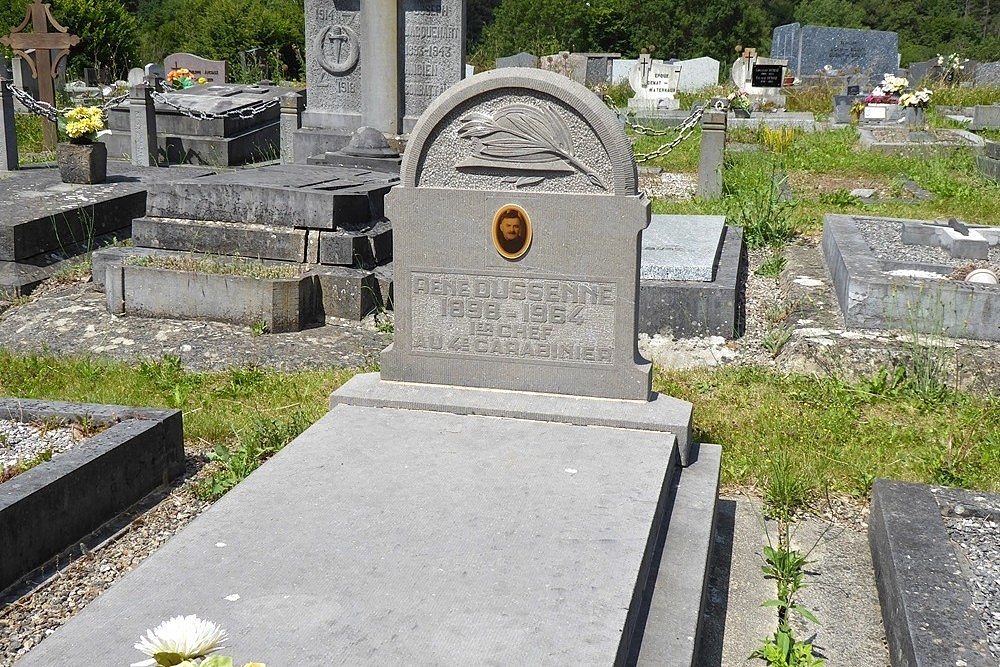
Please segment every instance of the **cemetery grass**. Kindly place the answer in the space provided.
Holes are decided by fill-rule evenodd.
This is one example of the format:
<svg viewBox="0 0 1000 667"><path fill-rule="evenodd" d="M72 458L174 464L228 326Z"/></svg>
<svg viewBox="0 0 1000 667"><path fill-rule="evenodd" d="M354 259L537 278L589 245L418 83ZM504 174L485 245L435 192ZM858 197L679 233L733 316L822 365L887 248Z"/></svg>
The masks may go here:
<svg viewBox="0 0 1000 667"><path fill-rule="evenodd" d="M779 153L767 148L765 135L761 131L737 128L729 133L729 142L743 145L743 150L728 150L724 170L725 194L719 201L653 201L653 213L726 215L730 224L738 224L748 208L763 209L765 215L781 203L785 204L787 220L795 234L820 234L824 213L837 213L923 219L958 218L974 224L996 224L996 202L1000 200L1000 185L978 174L972 151L963 148L947 156L924 158L889 155L857 148L857 132L853 128L811 133L797 132L788 150ZM692 172L697 170L697 142L697 137L692 137L671 154L654 163L667 171ZM879 191L878 201L866 202L849 194L856 187L873 187ZM779 179L786 183L765 201L761 201L761 187L770 179ZM635 149L640 152L655 149L665 138L641 137ZM906 190L911 183L932 194L932 198L924 200L913 198ZM780 237L768 244L779 245L789 239Z"/></svg>
<svg viewBox="0 0 1000 667"><path fill-rule="evenodd" d="M1000 398L948 390L946 377L922 383L917 368L889 369L858 381L791 375L753 365L682 371L656 370L654 389L695 404L695 439L723 445L723 484L755 487L791 506L800 506L834 492L866 498L875 476L1000 491ZM216 499L327 411L329 393L363 368L282 373L255 367L210 373L185 371L176 357L127 364L95 357L64 358L51 355L19 355L0 350L0 395L72 401L182 409L184 416L185 447L189 456L209 463L211 476L197 488L201 498Z"/></svg>
<svg viewBox="0 0 1000 667"><path fill-rule="evenodd" d="M186 454L201 466L210 461L207 475L196 488L199 496L214 501L326 412L330 393L353 375L357 369L312 371L284 374L261 368L234 368L225 372L189 372L182 368L179 358L168 356L158 361L140 361L130 364L89 356L70 358L47 355L18 355L0 349L0 395L91 403L180 409L183 413Z"/></svg>

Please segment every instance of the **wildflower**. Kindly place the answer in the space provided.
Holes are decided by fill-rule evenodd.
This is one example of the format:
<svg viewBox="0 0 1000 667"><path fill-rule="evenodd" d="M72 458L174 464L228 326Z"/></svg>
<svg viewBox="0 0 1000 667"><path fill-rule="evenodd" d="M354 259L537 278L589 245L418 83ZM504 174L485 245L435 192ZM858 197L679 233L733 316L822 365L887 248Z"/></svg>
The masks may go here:
<svg viewBox="0 0 1000 667"><path fill-rule="evenodd" d="M183 660L202 657L219 649L228 638L227 633L212 622L199 619L196 615L177 616L163 622L153 630L147 630L147 634L141 637L135 648L151 658L131 665L131 667L151 667L158 664L154 656L159 653L170 653L177 654Z"/></svg>

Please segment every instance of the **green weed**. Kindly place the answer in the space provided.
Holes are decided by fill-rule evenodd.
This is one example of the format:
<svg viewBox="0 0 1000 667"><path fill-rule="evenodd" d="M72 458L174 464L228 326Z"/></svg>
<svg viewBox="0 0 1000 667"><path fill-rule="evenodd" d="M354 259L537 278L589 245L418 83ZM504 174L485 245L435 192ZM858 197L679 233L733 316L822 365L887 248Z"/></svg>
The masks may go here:
<svg viewBox="0 0 1000 667"><path fill-rule="evenodd" d="M760 276L772 278L778 278L785 267L787 263L787 259L780 253L775 253L766 259L757 270L755 273Z"/></svg>

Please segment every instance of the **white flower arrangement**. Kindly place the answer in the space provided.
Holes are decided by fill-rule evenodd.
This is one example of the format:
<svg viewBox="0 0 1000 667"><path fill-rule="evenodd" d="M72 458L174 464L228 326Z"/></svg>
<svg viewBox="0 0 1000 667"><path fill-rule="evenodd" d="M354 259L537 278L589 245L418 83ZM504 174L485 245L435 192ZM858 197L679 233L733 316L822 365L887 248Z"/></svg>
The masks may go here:
<svg viewBox="0 0 1000 667"><path fill-rule="evenodd" d="M130 667L233 667L233 659L227 656L206 656L222 648L222 644L228 639L227 633L213 622L200 619L195 615L173 617L148 632L133 646L150 658L133 664ZM262 663L248 663L243 667L267 667Z"/></svg>
<svg viewBox="0 0 1000 667"><path fill-rule="evenodd" d="M922 108L926 108L930 105L931 99L933 94L931 90L925 88L920 90L903 94L900 98L899 105L903 107Z"/></svg>
<svg viewBox="0 0 1000 667"><path fill-rule="evenodd" d="M909 81L903 77L898 77L890 73L885 73L882 81L878 86L883 95L887 95L894 96L903 93L909 85Z"/></svg>
<svg viewBox="0 0 1000 667"><path fill-rule="evenodd" d="M937 65L950 73L958 73L965 69L965 64L969 62L968 58L963 59L958 53L953 53L946 57L941 54L937 54Z"/></svg>

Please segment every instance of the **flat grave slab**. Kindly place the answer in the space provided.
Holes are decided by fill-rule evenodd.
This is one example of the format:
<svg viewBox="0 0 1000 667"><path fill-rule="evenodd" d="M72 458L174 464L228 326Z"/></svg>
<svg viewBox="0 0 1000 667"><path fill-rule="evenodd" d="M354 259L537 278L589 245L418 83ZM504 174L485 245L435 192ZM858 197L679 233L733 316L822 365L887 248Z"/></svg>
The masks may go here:
<svg viewBox="0 0 1000 667"><path fill-rule="evenodd" d="M938 129L931 131L919 131L901 127L859 127L859 145L863 148L877 151L888 154L929 156L946 154L962 147L982 147L986 141L974 133L966 130Z"/></svg>
<svg viewBox="0 0 1000 667"><path fill-rule="evenodd" d="M180 475L185 470L181 411L10 398L0 398L0 418L22 422L32 422L53 419L74 423L84 419L107 428L47 462L30 469L0 485L0 542L3 546L3 557L0 561L0 590L8 587L21 577L70 546L160 485Z"/></svg>
<svg viewBox="0 0 1000 667"><path fill-rule="evenodd" d="M1000 520L1000 495L879 479L874 482L869 538L892 664L928 666L961 664L970 667L994 667L1000 658L991 648L983 618L992 617L989 600L982 597L983 590L973 583L964 547L951 538L946 522L957 517L977 517L980 522ZM980 591L979 605L975 604L972 593L974 586Z"/></svg>
<svg viewBox="0 0 1000 667"><path fill-rule="evenodd" d="M710 280L686 279L667 280L642 276L639 285L638 330L652 335L658 333L679 336L696 336L715 335L733 338L741 336L745 328L745 288L748 271L748 259L741 228L723 225L711 261ZM715 238L718 216L677 216L677 223L687 227L690 235L705 227L707 236ZM701 261L707 261L708 245ZM653 215L653 221L662 216Z"/></svg>
<svg viewBox="0 0 1000 667"><path fill-rule="evenodd" d="M83 254L115 238L121 240L131 236L131 220L144 214L149 185L179 179L200 177L212 172L203 168L181 167L168 169L134 167L118 160L109 160L107 182L93 185L74 185L62 183L57 169L44 166L4 173L0 181L0 289L23 295L64 265L66 260Z"/></svg>
<svg viewBox="0 0 1000 667"><path fill-rule="evenodd" d="M658 532L664 511L661 490L668 487L677 455L672 437L629 430L339 405L22 660L24 666L62 664L70 657L81 664L128 664L142 657L131 647L141 633L172 615L195 613L229 630L228 654L273 664L613 664L627 655L653 552L650 536Z"/></svg>
<svg viewBox="0 0 1000 667"><path fill-rule="evenodd" d="M757 128L763 126L771 128L788 127L810 132L817 131L826 127L825 123L816 122L813 112L776 112L772 113L762 112L755 112L748 118L739 118L730 113L727 120L729 127Z"/></svg>
<svg viewBox="0 0 1000 667"><path fill-rule="evenodd" d="M710 282L714 277L714 267L721 243L726 216L652 215L650 224L642 233L642 249L640 271L640 280L688 280Z"/></svg>
<svg viewBox="0 0 1000 667"><path fill-rule="evenodd" d="M947 248L907 246L902 239L904 225L927 222L888 218L827 214L824 218L822 249L847 326L865 329L901 329L936 335L985 340L1000 340L1000 286L946 279L956 268L974 261L967 258L951 257ZM988 261L993 267L1000 263L1000 249L994 244L990 248ZM994 238L991 232L985 231L983 237Z"/></svg>

